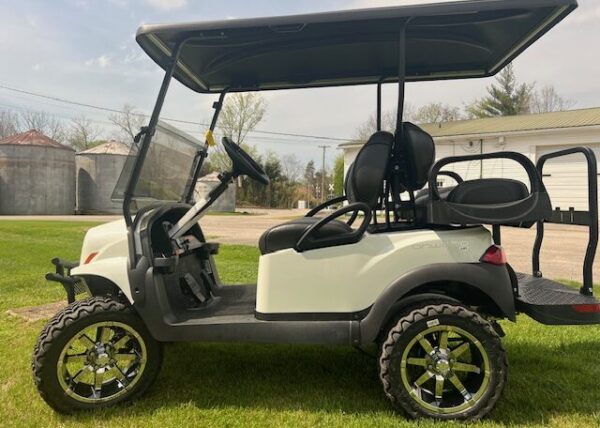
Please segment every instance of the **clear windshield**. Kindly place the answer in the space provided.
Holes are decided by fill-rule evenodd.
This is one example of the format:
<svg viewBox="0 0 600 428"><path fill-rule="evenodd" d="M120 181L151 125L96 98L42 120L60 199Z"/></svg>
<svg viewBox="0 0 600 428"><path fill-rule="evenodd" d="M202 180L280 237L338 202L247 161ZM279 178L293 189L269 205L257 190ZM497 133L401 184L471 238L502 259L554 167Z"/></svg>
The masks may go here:
<svg viewBox="0 0 600 428"><path fill-rule="evenodd" d="M138 208L147 204L159 201L179 201L183 199L187 181L188 181L195 154L202 146L201 141L159 120L141 171L140 177L134 190L132 209ZM130 153L112 195L113 200L123 200L125 191L141 142L132 146Z"/></svg>

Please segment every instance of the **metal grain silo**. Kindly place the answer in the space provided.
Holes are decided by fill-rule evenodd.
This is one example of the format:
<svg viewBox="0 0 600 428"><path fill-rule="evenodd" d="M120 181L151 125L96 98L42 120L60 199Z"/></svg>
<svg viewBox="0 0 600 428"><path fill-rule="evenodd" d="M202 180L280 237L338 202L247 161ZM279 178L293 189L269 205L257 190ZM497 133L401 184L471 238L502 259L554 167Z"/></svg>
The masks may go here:
<svg viewBox="0 0 600 428"><path fill-rule="evenodd" d="M235 183L228 187L228 188L211 206L209 210L211 211L228 212L234 212L236 207L236 187ZM213 172L202 177L198 180L195 189L195 200L207 199L210 192L220 184L219 173Z"/></svg>
<svg viewBox="0 0 600 428"><path fill-rule="evenodd" d="M30 130L24 133L11 136L0 141L0 215L58 215L73 214L75 206L75 151L71 148L61 144L34 130Z"/></svg>
<svg viewBox="0 0 600 428"><path fill-rule="evenodd" d="M122 202L113 202L111 198L114 188L129 154L129 147L116 141L111 141L76 154L77 184L77 212L81 214L97 214L122 213Z"/></svg>

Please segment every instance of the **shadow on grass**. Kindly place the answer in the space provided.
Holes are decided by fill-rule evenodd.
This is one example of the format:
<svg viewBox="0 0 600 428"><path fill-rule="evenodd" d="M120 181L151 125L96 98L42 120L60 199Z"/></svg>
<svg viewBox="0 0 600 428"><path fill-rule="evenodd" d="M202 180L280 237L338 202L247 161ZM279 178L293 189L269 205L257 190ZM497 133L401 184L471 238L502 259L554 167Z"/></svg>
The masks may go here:
<svg viewBox="0 0 600 428"><path fill-rule="evenodd" d="M273 345L170 344L166 348L164 365L157 381L148 393L133 406L110 409L102 412L109 416L144 414L184 405L202 409L237 408L259 410L292 411L296 410L353 414L374 413L392 415L391 407L384 395L378 380L376 360L350 349L326 347ZM503 425L543 423L556 416L567 418L571 415L591 414L600 411L600 390L597 385L600 378L600 370L587 363L593 355L598 356L597 343L581 342L550 349L541 344L514 344L509 347L510 366L508 387L488 421ZM95 417L94 413L79 415L85 419Z"/></svg>

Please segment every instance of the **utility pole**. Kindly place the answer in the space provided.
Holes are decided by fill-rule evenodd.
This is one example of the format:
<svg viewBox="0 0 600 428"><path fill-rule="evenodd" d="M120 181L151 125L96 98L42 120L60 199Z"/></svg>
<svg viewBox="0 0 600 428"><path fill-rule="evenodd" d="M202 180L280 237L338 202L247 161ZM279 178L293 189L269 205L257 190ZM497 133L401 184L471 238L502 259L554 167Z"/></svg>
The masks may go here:
<svg viewBox="0 0 600 428"><path fill-rule="evenodd" d="M325 176L326 172L325 171L325 167L326 151L330 146L323 145L321 146L317 146L323 150L322 155L322 167L321 188L321 202L325 202Z"/></svg>

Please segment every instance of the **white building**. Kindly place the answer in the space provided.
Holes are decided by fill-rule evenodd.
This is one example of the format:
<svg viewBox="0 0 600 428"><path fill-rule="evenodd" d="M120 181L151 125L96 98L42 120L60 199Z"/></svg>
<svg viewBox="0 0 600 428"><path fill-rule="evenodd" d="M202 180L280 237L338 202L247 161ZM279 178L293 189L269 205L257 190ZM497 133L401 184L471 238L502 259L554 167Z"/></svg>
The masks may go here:
<svg viewBox="0 0 600 428"><path fill-rule="evenodd" d="M419 125L434 138L436 146L436 159L454 156L502 151L515 151L526 155L535 163L541 155L573 146L586 146L593 149L600 162L600 108L594 108L561 112L458 121L453 122ZM572 207L579 210L587 210L587 165L583 155L577 154L548 161L544 168L544 181L554 207L565 209ZM493 159L484 161L473 161L450 165L443 169L458 172L465 180L483 177L514 178L528 184L527 175L519 165L510 160ZM344 152L344 161L346 170L353 161L363 143L352 142L339 145ZM454 185L452 179L445 177L439 177L440 185Z"/></svg>

